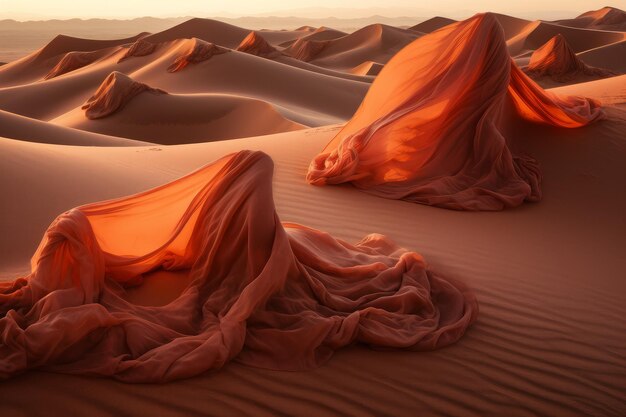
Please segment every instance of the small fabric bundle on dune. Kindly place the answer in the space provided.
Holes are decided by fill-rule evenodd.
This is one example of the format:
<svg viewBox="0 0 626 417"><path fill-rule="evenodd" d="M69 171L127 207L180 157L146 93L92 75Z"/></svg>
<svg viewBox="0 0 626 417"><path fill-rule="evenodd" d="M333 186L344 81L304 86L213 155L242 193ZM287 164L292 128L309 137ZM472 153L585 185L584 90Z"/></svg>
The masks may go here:
<svg viewBox="0 0 626 417"><path fill-rule="evenodd" d="M524 201L538 201L541 196L540 184L541 176L537 163L533 159L511 155L504 132L512 129L511 117L568 128L580 127L602 117L603 113L596 101L577 97L558 97L541 89L518 68L509 56L502 28L492 14L479 14L467 20L449 25L414 41L393 57L385 66L369 90L362 104L353 117L310 165L307 180L314 185L335 184L349 182L369 193L384 197L461 210L498 210L519 205Z"/></svg>
<svg viewBox="0 0 626 417"><path fill-rule="evenodd" d="M329 235L300 225L279 222L272 197L272 160L261 152L242 151L225 157L185 177L155 189L129 197L82 206L60 215L49 227L32 261L32 275L0 286L0 376L8 377L32 368L75 374L110 376L129 382L161 382L197 375L207 370L218 369L232 359L254 366L277 369L310 369L328 360L336 349L354 342L376 346L422 350L434 349L456 342L478 314L476 297L461 285L431 272L420 255L402 250L381 235L370 235L354 246ZM163 306L143 306L128 302L125 287L141 285L143 274L160 269L188 271L191 282L175 300Z"/></svg>

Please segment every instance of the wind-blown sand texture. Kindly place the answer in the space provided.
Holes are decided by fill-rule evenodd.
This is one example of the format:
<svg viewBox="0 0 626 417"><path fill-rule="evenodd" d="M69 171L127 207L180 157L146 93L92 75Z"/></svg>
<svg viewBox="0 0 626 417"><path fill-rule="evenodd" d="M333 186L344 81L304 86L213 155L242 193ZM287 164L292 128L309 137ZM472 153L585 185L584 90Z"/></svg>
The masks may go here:
<svg viewBox="0 0 626 417"><path fill-rule="evenodd" d="M228 154L246 149L259 150L272 157L275 167L273 185L276 213L282 221L303 224L353 244L369 233L381 233L407 250L421 253L434 273L464 283L475 292L481 309L476 321L456 344L432 352L376 351L360 344L339 350L326 364L313 370L290 372L261 369L230 362L220 370L165 384L127 384L110 379L30 371L0 383L0 410L3 416L237 415L480 416L623 416L626 412L626 283L622 278L626 263L622 253L626 243L626 169L626 75L594 80L571 80L547 92L588 97L600 101L607 118L573 130L520 119L512 120L507 135L512 154L529 155L539 163L542 176L542 201L498 212L455 211L369 195L349 185L313 187L304 180L310 162L354 114L376 76L364 70L388 63L395 53L427 32L379 27L349 34L333 33L327 39L337 43L307 63L284 55L271 59L234 51L251 30L204 19L194 19L162 32L114 41L97 41L60 37L31 55L0 67L0 193L5 197L0 204L0 279L7 281L30 274L30 260L46 230L58 215L77 206L130 195L166 184ZM507 49L519 66L527 65L531 54L560 32L578 58L588 65L623 73L620 55L625 33L494 15L503 29ZM141 92L114 113L91 121L80 108L111 73L115 71L143 84L169 92L168 96ZM142 286L124 290L125 299L140 306L164 306L178 298L190 282L187 274L159 269L145 274ZM192 37L232 50L171 74L166 69L189 49ZM90 64L46 80L45 76L70 52L100 51L102 57ZM259 31L265 40L279 52L315 31L303 29L294 31ZM152 53L118 61L138 38L159 45ZM267 113L280 116L277 131L262 123ZM180 144L213 138L225 139L206 143ZM163 104L176 107L167 119Z"/></svg>

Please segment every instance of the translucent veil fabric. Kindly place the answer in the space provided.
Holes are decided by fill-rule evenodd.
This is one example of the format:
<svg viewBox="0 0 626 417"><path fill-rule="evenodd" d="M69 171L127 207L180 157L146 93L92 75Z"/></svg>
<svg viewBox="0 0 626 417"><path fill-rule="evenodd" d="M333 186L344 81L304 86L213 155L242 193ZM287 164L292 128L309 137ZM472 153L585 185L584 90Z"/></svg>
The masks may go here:
<svg viewBox="0 0 626 417"><path fill-rule="evenodd" d="M275 212L271 187L273 162L262 152L243 151L225 157L185 177L155 189L129 197L82 206L61 214L49 227L32 261L32 274L0 286L0 376L8 377L34 367L58 372L108 376L131 382L161 382L193 376L217 368L234 359L258 367L296 370L313 368L328 360L336 349L356 341L374 346L423 350L434 349L456 342L478 314L477 300L464 286L431 272L420 255L400 249L381 235L369 235L354 246L319 231L291 223L281 224ZM141 285L143 274L158 268L189 271L191 282L175 301L163 306L139 306L126 300L124 287Z"/></svg>
<svg viewBox="0 0 626 417"><path fill-rule="evenodd" d="M512 115L536 122L570 128L583 126L602 117L603 113L596 101L577 97L559 97L543 90L525 75L513 62L508 53L502 28L492 14L479 14L467 20L450 25L416 40L400 51L386 64L353 117L327 146L310 164L307 180L314 185L334 184L348 182L374 195L461 210L496 210L519 205L525 200L539 200L541 175L537 163L530 158L512 156L503 133L510 125Z"/></svg>

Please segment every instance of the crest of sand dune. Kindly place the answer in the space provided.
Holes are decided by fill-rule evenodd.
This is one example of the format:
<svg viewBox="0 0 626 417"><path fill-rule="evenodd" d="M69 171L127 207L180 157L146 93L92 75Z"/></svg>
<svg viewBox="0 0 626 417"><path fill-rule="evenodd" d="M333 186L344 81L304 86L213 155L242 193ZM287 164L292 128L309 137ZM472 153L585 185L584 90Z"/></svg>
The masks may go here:
<svg viewBox="0 0 626 417"><path fill-rule="evenodd" d="M163 382L198 375L209 370L219 369L231 360L261 368L296 370L312 369L329 360L335 350L358 341L373 346L430 350L456 343L478 314L476 297L463 286L431 272L420 255L403 250L382 235L369 235L353 246L314 229L290 223L281 224L274 208L272 189L273 160L261 152L243 151L223 158L169 184L129 197L79 207L60 215L48 229L32 261L33 273L27 277L0 284L0 326L0 377L13 376L29 368L42 368L59 372L109 376L130 382ZM160 307L145 307L121 298L119 288L140 285L144 274L156 268L171 270L189 269L191 284L172 302Z"/></svg>
<svg viewBox="0 0 626 417"><path fill-rule="evenodd" d="M626 73L626 59L622 58L626 55L626 40L617 42L591 49L578 54L578 57L584 62L594 66L607 69L617 73Z"/></svg>
<svg viewBox="0 0 626 417"><path fill-rule="evenodd" d="M330 41L319 41L306 39L302 38L297 40L289 47L283 51L283 52L292 57L303 61L307 62L311 60L317 56L325 47L329 45Z"/></svg>
<svg viewBox="0 0 626 417"><path fill-rule="evenodd" d="M40 50L36 52L36 61L42 61L61 54L69 52L82 52L93 51L110 47L117 46L136 41L146 35L145 33L141 33L130 38L110 40L96 40L77 38L64 35L59 35L56 37Z"/></svg>
<svg viewBox="0 0 626 417"><path fill-rule="evenodd" d="M53 124L69 127L85 132L92 132L106 135L169 145L185 143L202 142L257 136L302 129L304 126L286 119L268 102L233 95L215 94L191 94L187 95L169 94L144 94L136 97L122 108L102 119L94 120L88 119L79 107L49 122Z"/></svg>
<svg viewBox="0 0 626 417"><path fill-rule="evenodd" d="M505 136L513 118L519 117L536 122L571 128L583 126L602 117L603 113L596 101L577 97L559 97L548 94L523 74L512 61L508 53L502 28L492 14L481 14L462 22L447 26L417 40L401 51L385 66L373 84L356 114L339 133L311 163L307 177L310 183L319 185L349 182L368 192L379 196L462 210L498 210L519 205L524 201L537 201L541 197L539 168L532 158L511 155Z"/></svg>
<svg viewBox="0 0 626 417"><path fill-rule="evenodd" d="M604 7L600 9L584 13L573 19L560 20L555 23L566 25L568 26L603 30L626 31L626 12L614 7Z"/></svg>
<svg viewBox="0 0 626 417"><path fill-rule="evenodd" d="M339 38L347 35L347 33L335 29L324 27L322 26L312 31L312 33L306 35L293 40L288 41L280 44L280 46L284 47L288 47L294 44L297 40L321 41L327 41Z"/></svg>
<svg viewBox="0 0 626 417"><path fill-rule="evenodd" d="M618 30L626 30L626 13L622 10L612 7L605 7L595 11L586 12L576 18L578 19L591 18L592 26L599 28Z"/></svg>
<svg viewBox="0 0 626 417"><path fill-rule="evenodd" d="M146 56L152 54L156 49L158 45L154 43L147 41L143 39L138 39L127 49L125 53L118 61L118 63L122 62L127 59L133 57L137 57Z"/></svg>
<svg viewBox="0 0 626 417"><path fill-rule="evenodd" d="M540 48L533 52L526 70L527 74L536 77L549 76L557 81L564 82L570 80L579 75L586 75L604 77L610 76L615 74L607 70L588 66L581 60L577 56L568 44L566 40L562 35L558 34L552 38Z"/></svg>
<svg viewBox="0 0 626 417"><path fill-rule="evenodd" d="M356 66L349 71L354 74L374 76L378 75L384 66L384 65L376 62L370 61L365 62Z"/></svg>
<svg viewBox="0 0 626 417"><path fill-rule="evenodd" d="M194 64L208 60L214 56L231 51L229 50L209 42L207 42L196 38L192 39L188 50L185 54L178 57L175 60L167 69L168 72L176 72L180 71L190 64Z"/></svg>
<svg viewBox="0 0 626 417"><path fill-rule="evenodd" d="M409 29L417 32L426 33L430 33L443 27L456 22L456 20L451 19L439 16L436 16L418 24L411 27Z"/></svg>
<svg viewBox="0 0 626 417"><path fill-rule="evenodd" d="M323 48L311 59L315 64L323 67L340 69L349 73L355 67L369 61L384 63L388 61L395 53L421 35L413 31L380 24L371 24L351 33L328 41Z"/></svg>
<svg viewBox="0 0 626 417"><path fill-rule="evenodd" d="M43 79L50 79L88 65L102 57L101 51L81 52L76 52L75 51L66 53L56 66L51 69Z"/></svg>
<svg viewBox="0 0 626 417"><path fill-rule="evenodd" d="M272 58L277 57L280 53L272 46L257 32L251 31L241 42L237 47L236 50L242 52L262 57L268 58Z"/></svg>
<svg viewBox="0 0 626 417"><path fill-rule="evenodd" d="M193 18L171 28L155 34L145 37L145 40L156 43L171 41L178 39L184 39L197 38L229 48L235 48L246 36L249 32L249 30L215 20L198 18Z"/></svg>
<svg viewBox="0 0 626 417"><path fill-rule="evenodd" d="M135 81L126 75L119 72L112 72L104 81L93 95L87 101L82 107L87 118L94 119L105 117L115 112L126 105L132 98L143 92L148 92L154 94L168 94L160 89L152 88L145 84Z"/></svg>

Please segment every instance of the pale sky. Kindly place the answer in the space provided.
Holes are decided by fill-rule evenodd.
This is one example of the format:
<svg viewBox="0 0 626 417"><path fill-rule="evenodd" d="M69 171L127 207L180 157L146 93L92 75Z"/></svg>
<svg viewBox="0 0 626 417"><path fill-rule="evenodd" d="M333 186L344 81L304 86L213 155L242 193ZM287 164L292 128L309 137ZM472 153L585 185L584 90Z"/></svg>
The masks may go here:
<svg viewBox="0 0 626 417"><path fill-rule="evenodd" d="M607 5L626 9L626 0L517 0L513 1L497 0L446 0L428 1L406 0L352 0L348 1L332 0L223 0L219 1L209 0L0 0L0 19L33 20L56 18L129 18L146 16L165 17L192 16L207 17L214 16L233 17L255 15L273 12L280 14L286 13L300 17L361 17L368 14L381 14L389 17L402 16L415 16L452 15L464 11L472 13L484 11L491 11L512 14L519 14L537 13L540 19L542 13L566 12L567 17L572 17L584 11L600 8ZM351 14L347 9L366 9Z"/></svg>

